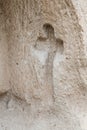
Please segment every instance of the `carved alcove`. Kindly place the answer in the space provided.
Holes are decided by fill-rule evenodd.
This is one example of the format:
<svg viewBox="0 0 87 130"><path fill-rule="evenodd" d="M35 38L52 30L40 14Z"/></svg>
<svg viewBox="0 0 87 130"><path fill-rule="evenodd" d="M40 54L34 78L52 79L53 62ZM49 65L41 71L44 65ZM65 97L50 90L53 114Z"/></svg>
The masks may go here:
<svg viewBox="0 0 87 130"><path fill-rule="evenodd" d="M49 102L53 103L54 99L54 89L53 78L54 62L56 55L57 54L58 54L57 57L58 59L58 55L60 59L62 55L63 56L64 49L64 45L63 40L59 39L56 38L55 35L54 27L51 24L47 23L45 24L44 24L42 28L42 32L43 32L45 33L37 37L37 41L36 41L33 49L35 50L31 51L33 58L35 64L34 65L36 70L37 76L40 81L40 85L41 87L44 91L42 93L42 100L45 102L43 103L47 102L49 106ZM42 58L43 60L44 63L42 63ZM60 60L57 61L60 62Z"/></svg>

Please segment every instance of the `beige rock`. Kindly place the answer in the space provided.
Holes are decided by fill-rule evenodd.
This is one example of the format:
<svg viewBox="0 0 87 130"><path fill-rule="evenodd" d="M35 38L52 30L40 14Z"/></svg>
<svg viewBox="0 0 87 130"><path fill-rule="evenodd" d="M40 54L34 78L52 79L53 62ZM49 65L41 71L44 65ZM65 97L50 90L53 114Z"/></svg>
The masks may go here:
<svg viewBox="0 0 87 130"><path fill-rule="evenodd" d="M0 94L1 94L8 91L10 87L9 82L9 73L8 58L8 45L6 36L4 19L2 10L0 10Z"/></svg>
<svg viewBox="0 0 87 130"><path fill-rule="evenodd" d="M1 11L0 16L1 20L0 25L0 33L1 37L0 44L0 84L0 94L7 93L1 97L0 106L0 130L15 130L15 129L19 130L23 129L24 130L62 130L87 130L87 92L87 72L86 65L87 67L86 49L87 51L86 38L86 15L87 11L86 6L86 0L84 2L81 0L76 1L74 0L0 0L0 5ZM12 122L9 121L12 120Z"/></svg>

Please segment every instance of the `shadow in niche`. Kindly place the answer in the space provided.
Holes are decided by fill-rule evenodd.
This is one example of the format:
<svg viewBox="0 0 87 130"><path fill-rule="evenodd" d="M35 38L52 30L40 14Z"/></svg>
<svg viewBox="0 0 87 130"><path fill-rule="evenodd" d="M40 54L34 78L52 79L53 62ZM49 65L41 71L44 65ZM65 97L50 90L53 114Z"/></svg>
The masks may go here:
<svg viewBox="0 0 87 130"><path fill-rule="evenodd" d="M56 39L56 42L58 46L58 52L62 55L63 55L64 49L64 45L63 40L60 39Z"/></svg>
<svg viewBox="0 0 87 130"><path fill-rule="evenodd" d="M40 41L44 42L48 39L52 41L53 43L53 45L54 43L56 47L58 52L62 55L64 51L64 45L63 40L60 39L55 37L55 34L54 29L52 25L48 23L47 23L43 25L43 30L46 36L47 37L42 36L38 37L38 40L36 41Z"/></svg>
<svg viewBox="0 0 87 130"><path fill-rule="evenodd" d="M43 27L43 29L48 39L49 38L53 38L54 36L54 28L49 24L44 24Z"/></svg>

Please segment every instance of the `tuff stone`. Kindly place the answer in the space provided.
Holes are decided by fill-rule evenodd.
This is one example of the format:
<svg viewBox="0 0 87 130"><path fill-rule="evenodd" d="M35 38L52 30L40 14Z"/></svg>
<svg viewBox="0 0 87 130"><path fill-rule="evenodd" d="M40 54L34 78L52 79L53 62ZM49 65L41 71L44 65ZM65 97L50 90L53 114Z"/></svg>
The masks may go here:
<svg viewBox="0 0 87 130"><path fill-rule="evenodd" d="M87 3L86 0L82 1L83 0L74 1L76 0L0 0L0 114L0 130L21 130L19 129L28 130L87 130L87 80L87 43L86 45L87 38L86 34L87 30L86 25L87 18L86 17L87 11L86 7Z"/></svg>

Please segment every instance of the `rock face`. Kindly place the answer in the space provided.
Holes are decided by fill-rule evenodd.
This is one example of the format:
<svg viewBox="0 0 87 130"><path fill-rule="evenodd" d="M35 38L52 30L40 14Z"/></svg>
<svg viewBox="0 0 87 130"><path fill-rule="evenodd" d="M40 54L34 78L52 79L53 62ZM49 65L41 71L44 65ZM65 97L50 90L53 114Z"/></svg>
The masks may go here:
<svg viewBox="0 0 87 130"><path fill-rule="evenodd" d="M74 1L76 0L0 0L0 63L0 114L0 130L50 130L87 130L87 67L87 45L86 43L87 39L86 35L87 31L86 26L87 21L86 18L87 9L86 8L87 3L86 0L84 2L84 4L82 0Z"/></svg>
<svg viewBox="0 0 87 130"><path fill-rule="evenodd" d="M4 27L5 27L4 23L4 19L3 14L1 8L0 11L0 94L4 94L3 93L8 91L10 86L9 83L9 73L8 58L8 48L6 35Z"/></svg>

